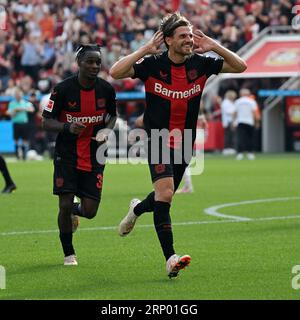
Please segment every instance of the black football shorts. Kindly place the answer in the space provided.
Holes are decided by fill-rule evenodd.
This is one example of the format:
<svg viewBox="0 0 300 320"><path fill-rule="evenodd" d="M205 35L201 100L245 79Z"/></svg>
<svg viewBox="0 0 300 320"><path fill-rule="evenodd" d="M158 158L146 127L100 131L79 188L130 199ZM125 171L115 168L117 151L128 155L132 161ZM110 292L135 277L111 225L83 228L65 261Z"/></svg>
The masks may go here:
<svg viewBox="0 0 300 320"><path fill-rule="evenodd" d="M14 140L25 139L23 140L28 140L29 138L29 129L30 129L27 123L14 123L13 126L13 136Z"/></svg>
<svg viewBox="0 0 300 320"><path fill-rule="evenodd" d="M159 159L154 159L151 156L151 152L149 152L150 149L148 148L148 163L150 171L152 182L153 183L158 180L162 178L169 177L173 177L174 181L174 187L175 191L176 191L181 181L184 174L185 170L188 165L185 161L179 161L183 158L180 156L176 158L176 152L174 149L170 149L170 155L166 162L161 156Z"/></svg>
<svg viewBox="0 0 300 320"><path fill-rule="evenodd" d="M53 187L53 194L58 195L68 193L74 193L77 197L82 198L84 197L93 199L100 202L102 189L103 180L103 176L104 166L100 166L98 170L89 172L88 171L78 170L77 168L60 163L58 164L54 164Z"/></svg>

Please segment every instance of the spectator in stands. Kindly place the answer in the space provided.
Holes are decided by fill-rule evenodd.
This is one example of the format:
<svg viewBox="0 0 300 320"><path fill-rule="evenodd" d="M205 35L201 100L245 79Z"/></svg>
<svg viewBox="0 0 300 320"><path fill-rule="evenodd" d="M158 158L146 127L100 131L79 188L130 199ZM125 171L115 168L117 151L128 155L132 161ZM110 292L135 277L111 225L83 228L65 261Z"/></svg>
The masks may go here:
<svg viewBox="0 0 300 320"><path fill-rule="evenodd" d="M44 69L50 70L52 69L56 59L54 44L54 40L52 39L46 39L44 43L43 44L43 54L41 63L41 67L46 68Z"/></svg>
<svg viewBox="0 0 300 320"><path fill-rule="evenodd" d="M10 76L11 70L12 69L11 58L12 55L9 53L9 49L8 48L4 43L0 43L0 85L1 91L2 91L6 90Z"/></svg>
<svg viewBox="0 0 300 320"><path fill-rule="evenodd" d="M244 21L244 25L243 29L245 42L249 42L250 41L257 36L257 35L259 31L259 26L254 16L250 15L246 16Z"/></svg>
<svg viewBox="0 0 300 320"><path fill-rule="evenodd" d="M279 0L275 2L280 4L280 11L282 16L284 16L288 17L289 25L291 22L291 20L293 16L292 14L292 10L293 6L298 4L299 6L299 1L287 0Z"/></svg>
<svg viewBox="0 0 300 320"><path fill-rule="evenodd" d="M52 84L52 82L46 69L40 69L39 72L39 79L36 85L37 89L43 94L50 91Z"/></svg>
<svg viewBox="0 0 300 320"><path fill-rule="evenodd" d="M96 23L95 34L94 34L96 42L102 47L106 47L107 45L107 36L108 38L107 29L107 25L105 17L103 13L99 12L97 12L96 17Z"/></svg>
<svg viewBox="0 0 300 320"><path fill-rule="evenodd" d="M269 14L270 20L270 26L276 26L280 25L280 18L281 14L280 7L278 4L274 4L274 2L271 6L271 9Z"/></svg>
<svg viewBox="0 0 300 320"><path fill-rule="evenodd" d="M280 26L290 26L289 20L288 16L284 15L281 15L280 18L279 22ZM282 31L282 33L284 33L287 31Z"/></svg>
<svg viewBox="0 0 300 320"><path fill-rule="evenodd" d="M24 95L28 95L32 89L36 84L33 80L29 75L24 75L16 80L17 87L19 87L23 93Z"/></svg>
<svg viewBox="0 0 300 320"><path fill-rule="evenodd" d="M239 36L237 27L234 24L235 20L235 16L231 13L227 13L226 15L225 24L221 31L222 35L221 40L222 42L228 49L236 51L237 49L237 42L238 36Z"/></svg>
<svg viewBox="0 0 300 320"><path fill-rule="evenodd" d="M240 98L236 100L234 104L235 106L234 121L237 128L237 149L238 153L236 159L241 161L244 157L244 152L247 152L247 156L249 160L254 160L255 156L253 152L254 129L255 125L257 104L250 96L251 94L249 89L244 88L240 90Z"/></svg>
<svg viewBox="0 0 300 320"><path fill-rule="evenodd" d="M144 35L142 31L138 31L135 33L135 37L134 39L130 44L130 48L132 52L136 51L139 48L146 43L144 37Z"/></svg>
<svg viewBox="0 0 300 320"><path fill-rule="evenodd" d="M221 121L221 116L222 118L221 111L221 97L217 95L215 95L211 97L212 102L210 113L210 117L209 117L211 121Z"/></svg>
<svg viewBox="0 0 300 320"><path fill-rule="evenodd" d="M122 41L117 39L114 39L111 43L111 49L108 54L106 58L106 65L109 69L116 61L118 61L122 55Z"/></svg>
<svg viewBox="0 0 300 320"><path fill-rule="evenodd" d="M14 96L15 94L16 89L17 89L15 81L13 78L10 78L8 81L8 85L4 93L5 96Z"/></svg>
<svg viewBox="0 0 300 320"><path fill-rule="evenodd" d="M22 52L23 41L25 34L25 29L22 24L20 25L16 25L16 30L14 35L13 33L11 39L13 47L13 53L14 51L12 62L13 60L13 72L15 76L19 76L21 72L22 68L21 64Z"/></svg>
<svg viewBox="0 0 300 320"><path fill-rule="evenodd" d="M266 8L264 8L264 2L262 1L254 1L251 6L251 9L252 13L256 20L256 24L257 22L259 26L259 31L263 30L263 29L269 25L269 21L270 19L266 10Z"/></svg>
<svg viewBox="0 0 300 320"><path fill-rule="evenodd" d="M38 81L38 75L39 69L41 65L43 56L42 54L43 52L39 37L35 35L29 34L28 34L25 41L23 43L21 50L22 52L21 63L24 73L30 76L34 81Z"/></svg>
<svg viewBox="0 0 300 320"><path fill-rule="evenodd" d="M39 21L39 27L41 31L42 37L43 35L44 40L47 40L51 42L54 38L55 34L54 33L54 27L55 23L53 15L49 12L49 8L48 7L44 7L43 10L44 15Z"/></svg>
<svg viewBox="0 0 300 320"><path fill-rule="evenodd" d="M228 90L225 94L225 97L221 104L222 119L222 123L224 130L224 147L223 154L226 155L231 155L235 153L234 142L234 134L233 119L235 111L235 107L234 102L237 96L236 92L232 90Z"/></svg>
<svg viewBox="0 0 300 320"><path fill-rule="evenodd" d="M26 158L26 153L28 149L28 140L29 136L28 125L28 112L34 112L34 108L30 102L23 99L23 92L19 89L17 89L15 95L15 99L10 102L8 106L8 110L7 112L11 117L13 125L13 135L15 143L15 154L18 160L20 159L19 150L19 141L21 138L21 145L22 157L24 161Z"/></svg>

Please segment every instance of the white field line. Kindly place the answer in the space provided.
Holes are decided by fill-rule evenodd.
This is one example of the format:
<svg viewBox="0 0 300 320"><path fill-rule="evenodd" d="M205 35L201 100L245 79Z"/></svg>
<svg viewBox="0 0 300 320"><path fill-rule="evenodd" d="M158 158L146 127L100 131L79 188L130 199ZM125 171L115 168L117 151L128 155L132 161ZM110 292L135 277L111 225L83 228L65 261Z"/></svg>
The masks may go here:
<svg viewBox="0 0 300 320"><path fill-rule="evenodd" d="M300 215L292 215L290 216L276 216L272 217L254 218L249 221L232 219L233 220L218 220L198 221L180 222L176 223L172 223L172 225L177 226L199 225L204 224L218 224L229 223L252 222L271 221L278 220L299 219ZM4 232L0 233L0 236L12 236L37 234L58 233L58 229L53 229L51 230L40 230L22 231L18 231ZM113 230L117 231L118 226L109 226L105 227L99 227L81 228L76 231L100 231ZM147 225L136 225L136 228L154 228L153 224L149 224Z"/></svg>
<svg viewBox="0 0 300 320"><path fill-rule="evenodd" d="M208 215L214 216L219 218L223 218L230 219L238 221L249 221L254 220L251 218L243 217L234 215L222 214L217 210L222 209L228 207L232 207L236 206L252 204L257 203L271 202L282 201L296 200L300 199L300 197L285 197L283 198L275 198L261 199L244 201L231 203L222 204L204 209L204 212Z"/></svg>

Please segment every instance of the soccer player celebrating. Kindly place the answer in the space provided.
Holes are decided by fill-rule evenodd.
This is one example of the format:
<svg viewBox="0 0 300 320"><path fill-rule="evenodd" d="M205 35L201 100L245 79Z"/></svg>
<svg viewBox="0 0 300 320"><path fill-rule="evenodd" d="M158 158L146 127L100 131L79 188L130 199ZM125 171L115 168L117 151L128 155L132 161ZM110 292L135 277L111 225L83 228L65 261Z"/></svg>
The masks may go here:
<svg viewBox="0 0 300 320"><path fill-rule="evenodd" d="M54 161L54 184L53 193L59 196L59 212L58 217L59 235L64 254L64 265L78 265L72 241L72 234L76 229L79 223L78 215L90 219L96 216L101 197L104 165L98 163L96 157L97 148L100 142L95 139L98 131L104 128L113 128L116 120L116 112L115 91L109 83L97 76L100 70L101 62L101 56L100 45L89 44L78 47L76 57L79 70L78 74L65 79L53 89L48 103L43 112L43 126L46 131L58 132L55 148ZM81 202L74 203L74 196L80 197Z"/></svg>
<svg viewBox="0 0 300 320"><path fill-rule="evenodd" d="M192 144L196 135L196 128L201 96L205 83L209 76L223 72L243 72L247 67L245 62L235 54L204 34L199 29L193 32L191 23L184 17L178 13L167 15L162 21L160 28L154 35L150 41L131 54L122 58L112 66L110 73L113 78L118 79L128 77L139 78L145 83L146 99L146 107L144 117L145 128L149 135L153 129L167 129L171 131L178 128L183 134L187 128L192 131ZM178 187L189 161L182 161L182 164L175 164L174 157L175 151L174 144L170 143L171 160L167 163L162 162L157 164L149 162L150 171L154 189L143 201L134 198L130 204L128 213L119 225L119 234L124 237L131 232L138 217L145 212L153 212L155 228L166 260L166 269L169 277L176 277L179 271L189 265L191 259L189 255L176 255L173 245L173 237L170 214L170 208L174 193ZM200 55L209 51L215 51L221 58L214 58ZM159 49L163 41L168 49L163 52ZM152 155L148 147L148 162Z"/></svg>

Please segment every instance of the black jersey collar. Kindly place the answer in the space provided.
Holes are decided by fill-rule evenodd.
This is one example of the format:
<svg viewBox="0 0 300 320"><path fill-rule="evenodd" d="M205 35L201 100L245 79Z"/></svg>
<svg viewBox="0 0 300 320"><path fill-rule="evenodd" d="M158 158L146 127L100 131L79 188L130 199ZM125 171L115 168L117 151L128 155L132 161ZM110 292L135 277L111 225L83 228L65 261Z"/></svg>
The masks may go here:
<svg viewBox="0 0 300 320"><path fill-rule="evenodd" d="M185 65L187 61L190 57L191 55L187 57L185 61L181 63L174 63L168 56L168 51L165 51L164 53L164 57L168 63L174 66L180 67L181 66Z"/></svg>
<svg viewBox="0 0 300 320"><path fill-rule="evenodd" d="M74 80L78 86L79 86L80 90L86 91L90 91L94 89L95 89L96 84L98 81L98 76L96 79L95 83L90 87L83 87L80 83L78 79L78 74L76 74L76 77L75 75Z"/></svg>

